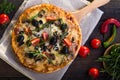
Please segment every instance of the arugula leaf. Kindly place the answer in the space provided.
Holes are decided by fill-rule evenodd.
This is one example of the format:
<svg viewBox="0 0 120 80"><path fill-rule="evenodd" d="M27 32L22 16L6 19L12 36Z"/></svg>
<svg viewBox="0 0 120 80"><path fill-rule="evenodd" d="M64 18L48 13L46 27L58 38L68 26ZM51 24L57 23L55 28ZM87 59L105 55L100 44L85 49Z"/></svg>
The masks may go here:
<svg viewBox="0 0 120 80"><path fill-rule="evenodd" d="M120 80L120 45L114 45L116 46L112 46L112 47L108 53L108 54L105 55L99 58L98 59L99 62L104 62L105 64L105 66L103 70L102 71L102 72L106 72L111 75L109 76L112 76L112 80Z"/></svg>

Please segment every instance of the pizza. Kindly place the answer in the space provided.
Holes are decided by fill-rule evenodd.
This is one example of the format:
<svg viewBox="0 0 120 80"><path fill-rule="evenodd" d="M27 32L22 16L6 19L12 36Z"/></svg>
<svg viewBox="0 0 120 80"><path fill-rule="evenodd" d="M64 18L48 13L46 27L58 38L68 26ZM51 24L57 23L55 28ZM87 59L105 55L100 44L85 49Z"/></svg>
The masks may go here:
<svg viewBox="0 0 120 80"><path fill-rule="evenodd" d="M26 67L31 70L43 73L50 73L59 70L72 62L75 58L79 50L81 43L82 36L81 34L81 30L78 23L72 14L63 10L62 9L50 4L41 4L29 8L27 9L21 14L16 22L13 27L12 32L12 47L19 61Z"/></svg>

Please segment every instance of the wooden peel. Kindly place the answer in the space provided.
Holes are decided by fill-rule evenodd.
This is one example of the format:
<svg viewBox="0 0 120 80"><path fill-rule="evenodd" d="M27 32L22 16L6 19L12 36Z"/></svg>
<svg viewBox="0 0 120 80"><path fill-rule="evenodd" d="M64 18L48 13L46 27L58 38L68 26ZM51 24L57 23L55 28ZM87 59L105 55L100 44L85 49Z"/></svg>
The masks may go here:
<svg viewBox="0 0 120 80"><path fill-rule="evenodd" d="M89 4L85 7L81 9L74 12L72 12L75 17L76 18L79 23L83 17L90 12L91 12L97 8L106 4L111 0L94 0L93 2Z"/></svg>

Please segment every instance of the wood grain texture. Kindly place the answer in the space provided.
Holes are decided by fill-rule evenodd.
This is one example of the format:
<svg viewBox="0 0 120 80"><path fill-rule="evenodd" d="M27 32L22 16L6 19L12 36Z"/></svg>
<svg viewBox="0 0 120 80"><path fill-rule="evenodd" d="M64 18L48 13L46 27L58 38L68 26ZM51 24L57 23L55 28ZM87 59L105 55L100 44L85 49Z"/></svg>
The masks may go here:
<svg viewBox="0 0 120 80"><path fill-rule="evenodd" d="M90 77L89 77L87 72L89 68L93 67L102 68L102 64L95 61L98 57L99 57L104 54L105 49L101 47L102 48L97 49L93 49L90 47L90 43L91 39L95 38L99 38L102 41L106 40L110 35L111 30L111 26L110 25L109 31L105 36L105 37L102 36L100 32L100 28L102 23L107 19L113 17L118 19L119 21L120 19L120 0L110 0L112 1L108 4L102 7L99 8L103 11L104 11L104 13L101 19L96 27L87 41L85 45L89 47L91 49L91 53L88 57L84 59L79 57L79 54L77 57L70 67L69 68L63 77L62 80L90 80ZM10 66L6 63L4 61L0 60L0 80L17 80L15 79L20 80L30 80L23 75L17 71L15 70ZM13 2L13 4L14 2L17 8L11 15L10 13L10 18L12 18L16 11L23 1L24 0L7 0ZM100 75L98 79L96 80L110 80L107 74L100 73ZM116 37L114 42L112 43L115 43L120 42L120 40L119 35L116 36L118 37ZM0 38L1 38L3 33L5 29L4 30L0 28ZM119 34L120 34L120 28L117 29L117 34ZM89 0L91 1L93 0Z"/></svg>

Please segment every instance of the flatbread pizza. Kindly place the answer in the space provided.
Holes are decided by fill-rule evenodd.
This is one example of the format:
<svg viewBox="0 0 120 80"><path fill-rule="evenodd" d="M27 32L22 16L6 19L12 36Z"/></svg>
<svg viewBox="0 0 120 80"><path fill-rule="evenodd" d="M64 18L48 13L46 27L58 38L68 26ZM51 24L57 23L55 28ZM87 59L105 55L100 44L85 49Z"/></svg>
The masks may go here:
<svg viewBox="0 0 120 80"><path fill-rule="evenodd" d="M12 30L12 47L20 62L26 67L34 71L40 72L43 73L50 73L59 70L67 65L73 61L77 55L78 52L81 44L82 34L81 35L81 30L78 23L72 14L63 10L62 9L50 4L41 4L29 8L24 11L20 16L19 18L15 24Z"/></svg>

